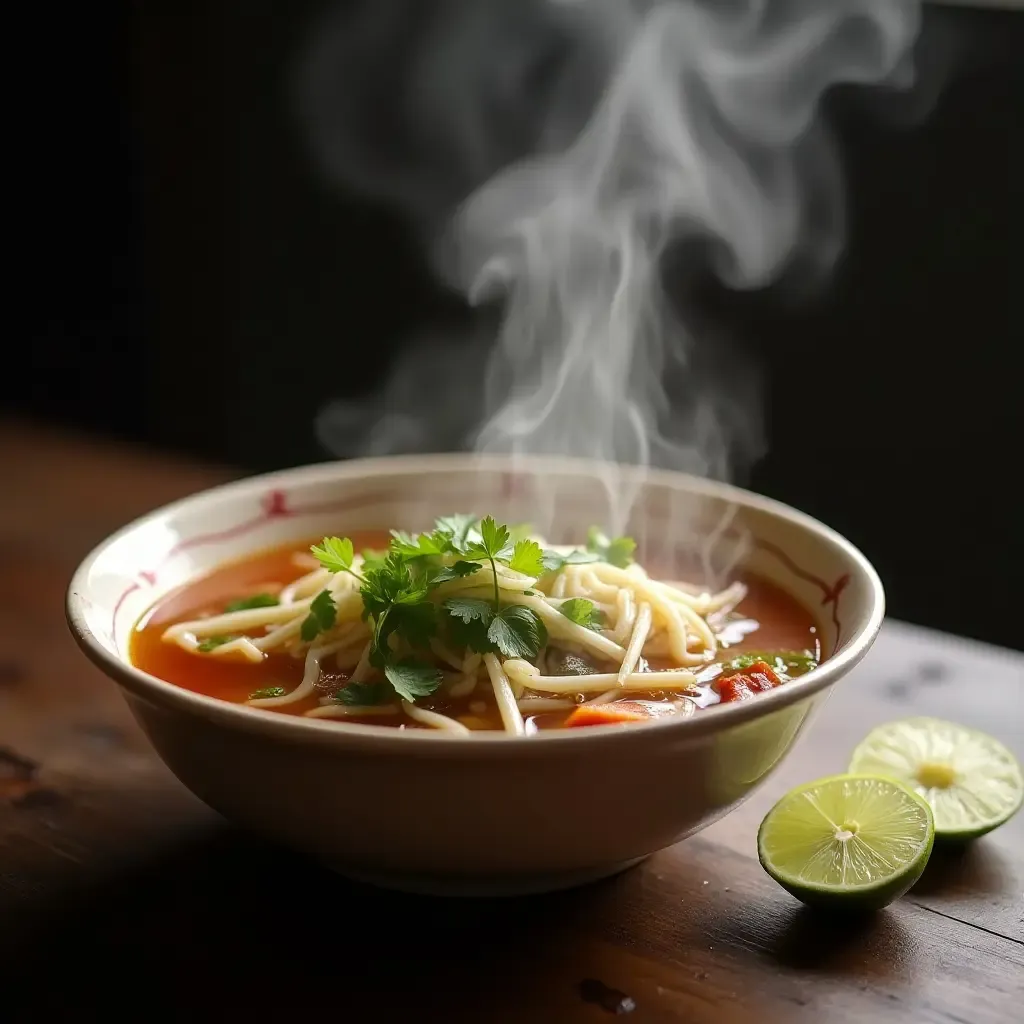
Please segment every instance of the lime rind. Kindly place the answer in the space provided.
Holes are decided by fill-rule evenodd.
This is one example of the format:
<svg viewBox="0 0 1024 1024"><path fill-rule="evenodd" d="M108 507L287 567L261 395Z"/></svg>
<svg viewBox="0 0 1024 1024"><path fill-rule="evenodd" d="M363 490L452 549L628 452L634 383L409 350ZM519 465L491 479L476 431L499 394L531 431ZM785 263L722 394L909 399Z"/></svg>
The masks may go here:
<svg viewBox="0 0 1024 1024"><path fill-rule="evenodd" d="M758 833L758 857L765 871L796 898L809 905L856 911L880 909L900 897L919 879L928 862L934 841L934 823L930 806L922 797L890 778L862 774L828 776L790 790L765 816Z"/></svg>
<svg viewBox="0 0 1024 1024"><path fill-rule="evenodd" d="M915 717L889 722L877 727L855 748L850 761L850 771L871 773L893 779L912 789L930 804L933 812L937 839L949 842L964 842L986 834L1009 820L1024 804L1024 777L1015 756L1000 742L986 733L944 720L927 717Z"/></svg>

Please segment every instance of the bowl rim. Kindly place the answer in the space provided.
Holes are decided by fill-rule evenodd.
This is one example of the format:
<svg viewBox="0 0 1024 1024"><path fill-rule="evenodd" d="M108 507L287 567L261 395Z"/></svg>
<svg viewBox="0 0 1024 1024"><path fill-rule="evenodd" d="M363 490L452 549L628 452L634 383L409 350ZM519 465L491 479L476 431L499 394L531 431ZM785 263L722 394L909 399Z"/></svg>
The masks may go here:
<svg viewBox="0 0 1024 1024"><path fill-rule="evenodd" d="M168 706L230 728L265 734L267 738L321 744L348 750L442 756L517 755L525 747L572 753L582 744L603 745L627 742L630 736L697 739L758 719L808 698L831 686L862 659L873 643L885 615L885 593L880 577L865 555L841 534L809 515L779 501L734 485L682 472L564 456L528 455L509 456L468 453L431 453L320 462L246 476L197 491L136 517L93 547L75 569L65 595L65 616L75 641L87 657L122 688L147 703ZM868 585L870 609L866 623L849 637L846 648L813 671L753 700L706 708L687 718L669 717L631 725L630 729L606 728L551 730L520 737L486 730L455 738L439 730L397 730L391 727L311 719L233 703L191 691L143 671L99 642L85 620L88 572L103 553L131 533L184 510L251 491L404 473L430 474L473 469L491 472L614 472L756 509L807 530L843 552Z"/></svg>

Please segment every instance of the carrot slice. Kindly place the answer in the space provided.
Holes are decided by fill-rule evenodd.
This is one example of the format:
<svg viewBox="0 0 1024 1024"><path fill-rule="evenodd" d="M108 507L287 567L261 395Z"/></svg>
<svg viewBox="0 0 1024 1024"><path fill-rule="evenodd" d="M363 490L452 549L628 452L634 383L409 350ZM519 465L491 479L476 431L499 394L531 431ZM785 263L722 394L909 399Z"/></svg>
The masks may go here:
<svg viewBox="0 0 1024 1024"><path fill-rule="evenodd" d="M759 689L764 690L772 688L781 684L781 680L771 667L765 661L757 661L750 665L746 670L746 674L754 681L760 683Z"/></svg>
<svg viewBox="0 0 1024 1024"><path fill-rule="evenodd" d="M564 723L564 727L575 727L614 724L621 724L648 720L658 717L656 713L640 702L626 701L619 701L601 705L582 705L570 713Z"/></svg>
<svg viewBox="0 0 1024 1024"><path fill-rule="evenodd" d="M717 687L721 703L748 700L755 696L756 692L753 682L746 674L737 673L720 680Z"/></svg>
<svg viewBox="0 0 1024 1024"><path fill-rule="evenodd" d="M736 673L721 679L717 685L721 703L751 699L758 693L770 690L782 682L767 663L760 661L753 663L744 673Z"/></svg>

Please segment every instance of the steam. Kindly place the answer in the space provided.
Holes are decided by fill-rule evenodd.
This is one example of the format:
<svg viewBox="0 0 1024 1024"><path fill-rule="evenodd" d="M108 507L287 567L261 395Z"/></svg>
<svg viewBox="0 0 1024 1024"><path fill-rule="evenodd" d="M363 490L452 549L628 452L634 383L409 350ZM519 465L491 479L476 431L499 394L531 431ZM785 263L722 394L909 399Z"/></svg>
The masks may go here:
<svg viewBox="0 0 1024 1024"><path fill-rule="evenodd" d="M837 167L815 117L822 94L836 83L907 85L920 10L910 0L708 0L704 3L597 0L452 2L436 5L430 18L417 3L378 2L323 35L307 66L303 95L312 135L327 166L343 180L403 206L426 235L436 238L436 267L451 285L500 321L489 339L415 345L384 391L363 406L336 402L319 419L321 439L337 454L473 447L483 452L566 454L729 478L760 454L760 417L751 371L731 353L724 375L713 371L720 340L697 331L680 307L681 285L669 257L682 245L701 245L718 276L732 288L763 287L793 264L830 266L842 242L841 189ZM608 525L623 525L635 495L610 475Z"/></svg>

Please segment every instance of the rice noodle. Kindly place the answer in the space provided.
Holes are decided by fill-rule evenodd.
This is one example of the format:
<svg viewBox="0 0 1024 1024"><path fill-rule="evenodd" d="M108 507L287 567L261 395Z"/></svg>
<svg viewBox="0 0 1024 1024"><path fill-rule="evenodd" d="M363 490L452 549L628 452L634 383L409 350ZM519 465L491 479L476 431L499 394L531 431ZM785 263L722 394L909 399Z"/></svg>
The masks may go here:
<svg viewBox="0 0 1024 1024"><path fill-rule="evenodd" d="M279 603L285 605L293 603L297 598L315 594L324 587L330 577L330 573L326 569L318 568L314 571L306 574L285 587L279 593Z"/></svg>
<svg viewBox="0 0 1024 1024"><path fill-rule="evenodd" d="M327 718L370 717L396 715L400 712L394 704L364 705L351 705L329 704L319 706L305 712L303 716L313 718Z"/></svg>
<svg viewBox="0 0 1024 1024"><path fill-rule="evenodd" d="M521 713L534 714L552 711L563 710L571 710L577 706L575 701L563 699L527 696L519 699L516 703Z"/></svg>
<svg viewBox="0 0 1024 1024"><path fill-rule="evenodd" d="M303 677L299 685L291 692L282 696L275 697L251 699L246 702L249 706L261 708L273 708L295 703L312 696L316 692L315 685L319 678L322 658L338 650L339 644L335 643L324 646L310 647L306 654Z"/></svg>
<svg viewBox="0 0 1024 1024"><path fill-rule="evenodd" d="M501 664L493 653L484 654L483 660L491 680L497 705L501 716L505 731L514 735L525 735L525 727L522 716L516 702L509 679Z"/></svg>
<svg viewBox="0 0 1024 1024"><path fill-rule="evenodd" d="M650 631L652 620L652 612L650 604L645 601L640 603L638 610L632 635L618 673L618 681L621 683L633 674L641 655L644 644Z"/></svg>
<svg viewBox="0 0 1024 1024"><path fill-rule="evenodd" d="M419 722L437 729L467 735L472 731L456 720L444 715L418 707L408 701L402 700L402 708L410 717Z"/></svg>
<svg viewBox="0 0 1024 1024"><path fill-rule="evenodd" d="M564 676L542 676L533 664L520 659L509 659L501 665L509 680L515 679L528 689L550 693L573 694L607 690L616 687L626 690L640 690L651 691L681 689L694 685L697 679L692 672L685 670L650 672L635 672L620 681L618 674L604 673Z"/></svg>

